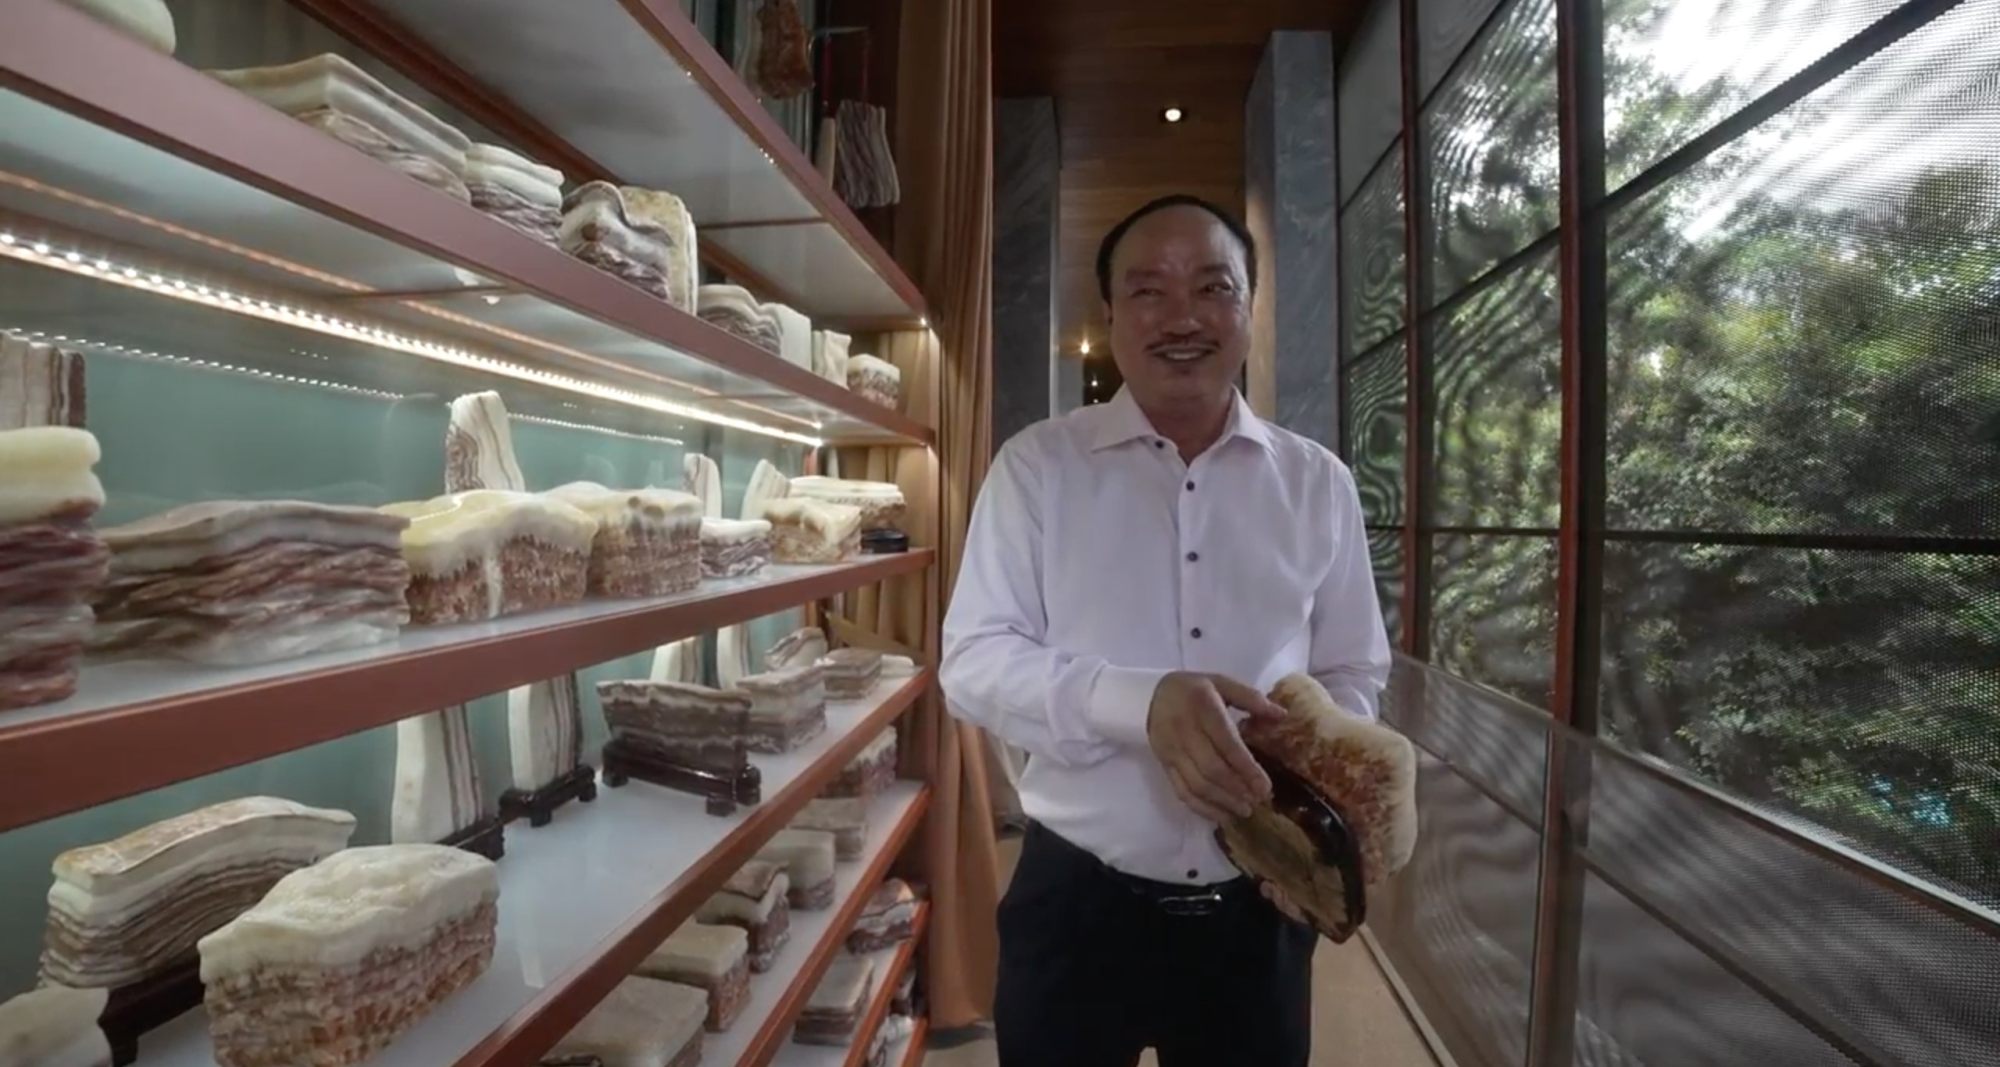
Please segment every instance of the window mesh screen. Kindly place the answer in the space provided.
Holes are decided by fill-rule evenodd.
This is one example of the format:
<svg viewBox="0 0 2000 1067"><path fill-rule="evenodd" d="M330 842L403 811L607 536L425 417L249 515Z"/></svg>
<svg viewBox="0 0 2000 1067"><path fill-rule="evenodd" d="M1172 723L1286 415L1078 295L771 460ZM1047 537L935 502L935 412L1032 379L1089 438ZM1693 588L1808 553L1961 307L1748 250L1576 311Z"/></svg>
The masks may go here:
<svg viewBox="0 0 2000 1067"><path fill-rule="evenodd" d="M1401 530L1370 529L1368 533L1369 546L1379 605L1391 647L1399 647L1402 640L1402 600L1406 576Z"/></svg>
<svg viewBox="0 0 2000 1067"><path fill-rule="evenodd" d="M1399 657L1383 705L1383 718L1419 743L1418 802L1420 826L1415 855L1403 873L1371 891L1369 922L1414 998L1461 1067L1517 1067L1524 1062L1540 831L1491 798L1491 791L1518 792L1512 783L1541 776L1545 735L1530 719L1492 707L1494 696Z"/></svg>
<svg viewBox="0 0 2000 1067"><path fill-rule="evenodd" d="M1559 281L1553 252L1528 263L1456 308L1436 327L1432 350L1435 403L1435 494L1433 512L1440 527L1555 527L1560 509L1561 359Z"/></svg>
<svg viewBox="0 0 2000 1067"><path fill-rule="evenodd" d="M1432 662L1455 675L1488 686L1538 708L1550 707L1553 689L1557 553L1554 537L1440 534L1433 537L1433 583L1431 633Z"/></svg>
<svg viewBox="0 0 2000 1067"><path fill-rule="evenodd" d="M1967 1065L1992 1063L2000 1042L2000 940L1909 895L1896 880L1855 859L1840 863L1744 819L1722 801L1674 786L1620 756L1597 755L1591 785L1588 860L1697 941L1734 962L1800 1018L1886 1064ZM1600 979L1581 1007L1649 1062L1778 1065L1844 1062L1826 1055L1826 1042L1799 1039L1799 1026L1715 983L1713 969L1645 977L1642 958L1687 959L1691 947L1669 951L1664 933L1605 922L1586 928L1584 950ZM1640 1019L1629 1003L1648 994L1667 997L1680 1018ZM1588 742L1570 742L1573 757L1590 758Z"/></svg>
<svg viewBox="0 0 2000 1067"><path fill-rule="evenodd" d="M1737 795L1808 817L1897 864L1994 904L2000 898L2000 627L2000 557L1620 543L1607 546L1602 693L1605 733L1626 745L1664 756Z"/></svg>
<svg viewBox="0 0 2000 1067"><path fill-rule="evenodd" d="M1401 79L1399 14L1395 3L1373 4L1338 63L1338 128L1340 167L1340 198L1343 203L1352 197L1368 172L1396 138L1401 125Z"/></svg>
<svg viewBox="0 0 2000 1067"><path fill-rule="evenodd" d="M1401 524L1404 515L1408 369L1404 346L1398 342L1346 367L1348 411L1347 428L1347 456L1356 480L1365 519L1370 525L1393 526Z"/></svg>
<svg viewBox="0 0 2000 1067"><path fill-rule="evenodd" d="M1385 704L1384 719L1419 746L1439 758L1523 823L1539 829L1542 818L1546 729L1537 709L1523 705L1503 706L1505 698L1436 670L1422 668L1413 660L1399 658L1393 669L1393 699Z"/></svg>
<svg viewBox="0 0 2000 1067"><path fill-rule="evenodd" d="M1989 554L2000 531L2000 115L2000 0L1977 0L1954 8L1614 216L1610 231L1608 524L1629 533L1606 550L1604 703L1607 726L1622 742L1673 760L1735 793L1809 818L1892 863L1991 903L2000 895L2000 560ZM1677 531L1679 544L1646 543L1644 531Z"/></svg>
<svg viewBox="0 0 2000 1067"><path fill-rule="evenodd" d="M1666 155L1806 67L1899 5L1895 0L1606 0L1603 10L1607 188L1615 189Z"/></svg>
<svg viewBox="0 0 2000 1067"><path fill-rule="evenodd" d="M1426 305L1442 300L1556 226L1558 207L1558 162L1555 0L1512 0L1512 5L1437 94L1422 119L1423 147L1429 165L1430 225L1423 238L1433 275Z"/></svg>
<svg viewBox="0 0 2000 1067"><path fill-rule="evenodd" d="M1405 321L1406 268L1403 160L1400 151L1392 150L1386 160L1370 175L1342 216L1340 239L1342 244L1341 276L1345 299L1343 334L1344 353L1350 358L1366 353L1398 330Z"/></svg>
<svg viewBox="0 0 2000 1067"><path fill-rule="evenodd" d="M1472 43L1478 31L1500 0L1417 0L1416 16L1419 33L1418 67L1420 96L1427 96L1438 84L1452 64Z"/></svg>
<svg viewBox="0 0 2000 1067"><path fill-rule="evenodd" d="M1540 834L1512 817L1437 759L1419 755L1418 799L1421 826L1413 859L1402 874L1371 891L1369 925L1377 931L1395 967L1461 1067L1516 1067L1524 1062Z"/></svg>
<svg viewBox="0 0 2000 1067"><path fill-rule="evenodd" d="M1723 967L1598 877L1586 874L1578 976L1578 1001L1573 1062L1580 1067L1780 1067L1850 1067L1856 1062L1834 1050L1802 1024L1766 1000Z"/></svg>
<svg viewBox="0 0 2000 1067"><path fill-rule="evenodd" d="M1611 402L1607 520L1613 528L2000 536L2000 95L1992 85L2000 59L2000 3L1965 4L1837 80L1614 218L1610 238Z"/></svg>

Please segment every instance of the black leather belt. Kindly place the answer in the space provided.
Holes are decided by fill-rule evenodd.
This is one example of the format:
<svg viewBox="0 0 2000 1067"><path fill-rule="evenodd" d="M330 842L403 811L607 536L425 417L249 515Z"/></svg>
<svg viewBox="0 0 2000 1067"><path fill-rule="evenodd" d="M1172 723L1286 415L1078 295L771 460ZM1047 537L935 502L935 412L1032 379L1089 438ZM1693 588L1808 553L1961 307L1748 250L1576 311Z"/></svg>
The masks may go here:
<svg viewBox="0 0 2000 1067"><path fill-rule="evenodd" d="M1168 915L1199 917L1214 914L1230 901L1250 889L1252 883L1247 877L1239 877L1228 881L1203 885L1162 882L1118 871L1087 850L1073 843L1038 823L1031 822L1026 834L1044 839L1053 847L1097 871L1101 876L1154 905Z"/></svg>

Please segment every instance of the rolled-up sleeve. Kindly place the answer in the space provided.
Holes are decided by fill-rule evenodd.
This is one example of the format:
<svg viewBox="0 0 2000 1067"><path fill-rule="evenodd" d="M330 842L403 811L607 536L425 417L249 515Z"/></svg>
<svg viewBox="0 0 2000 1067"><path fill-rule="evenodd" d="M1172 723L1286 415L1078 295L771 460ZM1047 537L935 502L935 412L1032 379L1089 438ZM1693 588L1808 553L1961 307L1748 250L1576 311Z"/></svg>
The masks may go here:
<svg viewBox="0 0 2000 1067"><path fill-rule="evenodd" d="M1332 563L1315 594L1310 616L1311 632L1309 671L1326 689L1337 704L1351 713L1372 719L1378 716L1379 697L1387 682L1390 668L1390 648L1377 597L1365 527L1355 482L1346 467L1332 460L1332 488L1329 521L1334 534Z"/></svg>
<svg viewBox="0 0 2000 1067"><path fill-rule="evenodd" d="M1042 461L1032 434L1021 434L1002 448L984 482L970 520L962 561L943 627L942 685L953 712L1037 756L1073 766L1100 762L1122 747L1147 744L1146 719L1153 693L1166 672L1117 668L1099 657L1073 655L1047 645L1047 618L1043 596Z"/></svg>

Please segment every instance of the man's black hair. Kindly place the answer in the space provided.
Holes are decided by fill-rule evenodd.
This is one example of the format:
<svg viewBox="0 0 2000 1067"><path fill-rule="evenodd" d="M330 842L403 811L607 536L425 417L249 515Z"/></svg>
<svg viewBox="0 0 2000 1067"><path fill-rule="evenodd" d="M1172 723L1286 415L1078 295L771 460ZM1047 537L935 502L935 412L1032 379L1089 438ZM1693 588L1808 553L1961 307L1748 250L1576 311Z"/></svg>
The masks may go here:
<svg viewBox="0 0 2000 1067"><path fill-rule="evenodd" d="M1096 260L1096 272L1101 298L1107 302L1111 300L1111 281L1112 263L1117 246L1133 226L1149 215L1174 207L1192 207L1207 212L1221 223L1243 248L1249 287L1254 292L1257 282L1257 252L1254 238L1243 222L1225 209L1203 198L1185 194L1174 194L1155 199L1136 209L1113 227L1101 241Z"/></svg>

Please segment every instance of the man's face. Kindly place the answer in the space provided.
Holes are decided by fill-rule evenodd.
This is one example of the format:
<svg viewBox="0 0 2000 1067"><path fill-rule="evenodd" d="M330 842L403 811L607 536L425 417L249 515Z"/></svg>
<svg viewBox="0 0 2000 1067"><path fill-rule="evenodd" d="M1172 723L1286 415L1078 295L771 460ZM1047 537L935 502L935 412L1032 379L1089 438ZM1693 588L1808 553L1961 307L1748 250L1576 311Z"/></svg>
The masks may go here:
<svg viewBox="0 0 2000 1067"><path fill-rule="evenodd" d="M1144 217L1129 230L1117 246L1111 266L1111 294L1106 309L1113 357L1128 387L1142 407L1154 411L1199 411L1215 403L1235 384L1249 351L1251 303L1244 249L1217 218L1197 207L1175 206Z"/></svg>

